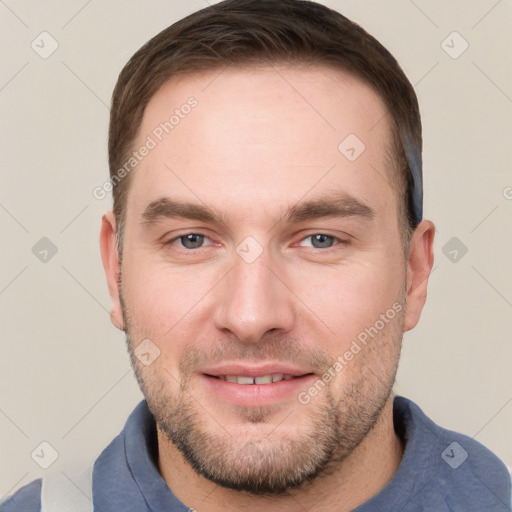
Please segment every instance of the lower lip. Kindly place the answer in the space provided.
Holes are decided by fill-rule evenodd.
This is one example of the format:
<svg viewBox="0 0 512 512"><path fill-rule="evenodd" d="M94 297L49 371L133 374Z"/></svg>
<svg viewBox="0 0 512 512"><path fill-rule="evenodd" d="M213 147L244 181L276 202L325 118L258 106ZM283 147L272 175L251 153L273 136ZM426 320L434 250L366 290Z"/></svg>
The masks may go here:
<svg viewBox="0 0 512 512"><path fill-rule="evenodd" d="M201 380L206 384L210 391L220 398L241 406L259 406L270 405L277 402L294 396L297 397L299 393L307 388L315 378L315 374L309 374L288 380L282 380L278 382L266 384L249 384L245 385L230 382L204 374L200 374Z"/></svg>

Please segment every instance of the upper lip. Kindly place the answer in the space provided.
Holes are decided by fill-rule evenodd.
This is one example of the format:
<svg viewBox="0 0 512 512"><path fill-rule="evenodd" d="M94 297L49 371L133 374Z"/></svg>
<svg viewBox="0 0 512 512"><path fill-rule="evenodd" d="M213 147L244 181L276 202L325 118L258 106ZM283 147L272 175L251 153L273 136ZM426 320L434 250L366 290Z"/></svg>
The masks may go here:
<svg viewBox="0 0 512 512"><path fill-rule="evenodd" d="M253 364L241 363L225 363L218 365L201 369L201 373L213 376L224 376L226 375L237 376L258 377L277 374L285 374L299 377L313 372L295 366L276 362L276 363Z"/></svg>

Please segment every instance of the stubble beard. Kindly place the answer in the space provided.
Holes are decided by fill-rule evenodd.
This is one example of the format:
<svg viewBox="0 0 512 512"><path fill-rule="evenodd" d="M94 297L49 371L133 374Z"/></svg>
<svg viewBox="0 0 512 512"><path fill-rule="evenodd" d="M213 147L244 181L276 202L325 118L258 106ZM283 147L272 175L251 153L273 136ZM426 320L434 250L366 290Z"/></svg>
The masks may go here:
<svg viewBox="0 0 512 512"><path fill-rule="evenodd" d="M127 345L135 375L159 430L182 454L190 466L200 475L220 486L256 496L280 496L305 486L319 477L332 474L343 460L350 455L373 429L391 395L397 369L403 330L403 318L397 317L385 341L396 346L395 364L382 375L378 375L371 368L372 357L367 355L365 363L361 360L357 379L346 383L341 397L335 397L331 386L327 386L307 405L287 417L276 413L276 407L236 408L237 417L252 426L274 421L277 425L272 433L245 440L230 434L214 416L215 412L206 404L201 404L190 392L190 372L185 369L192 365L180 362L180 385L178 393L168 390L169 375L147 374L149 368L142 366L134 354L132 331L123 305ZM274 419L276 415L284 421L302 422L299 435L279 435L279 423ZM379 339L375 339L365 350L378 352ZM296 416L303 412L302 418Z"/></svg>

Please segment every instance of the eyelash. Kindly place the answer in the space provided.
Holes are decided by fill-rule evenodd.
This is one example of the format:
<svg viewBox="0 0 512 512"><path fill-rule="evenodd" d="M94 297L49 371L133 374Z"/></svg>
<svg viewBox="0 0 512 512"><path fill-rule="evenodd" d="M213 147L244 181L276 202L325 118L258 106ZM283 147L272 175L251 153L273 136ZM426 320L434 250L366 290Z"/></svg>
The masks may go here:
<svg viewBox="0 0 512 512"><path fill-rule="evenodd" d="M302 238L299 243L303 242L308 239L312 239L313 237L322 235L327 237L333 240L333 244L325 248L321 248L308 246L316 251L320 251L325 252L334 247L340 245L346 245L350 242L341 238L321 232L316 232L308 235ZM210 238L206 235L199 232L187 232L179 235L164 243L165 246L170 246L184 238L190 235L196 235L208 240L212 242ZM185 252L194 252L207 247L208 246L203 246L196 248L190 249L182 246L178 249Z"/></svg>

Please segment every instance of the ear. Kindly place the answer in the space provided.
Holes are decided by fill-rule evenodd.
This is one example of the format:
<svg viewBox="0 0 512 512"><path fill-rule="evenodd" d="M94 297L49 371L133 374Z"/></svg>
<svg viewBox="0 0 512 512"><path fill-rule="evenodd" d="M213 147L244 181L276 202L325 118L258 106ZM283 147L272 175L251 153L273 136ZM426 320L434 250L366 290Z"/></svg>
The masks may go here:
<svg viewBox="0 0 512 512"><path fill-rule="evenodd" d="M120 298L119 279L119 260L116 241L116 219L112 210L103 215L100 236L100 243L102 260L107 280L108 287L112 302L110 317L114 326L121 330L124 330L124 322Z"/></svg>
<svg viewBox="0 0 512 512"><path fill-rule="evenodd" d="M428 279L433 265L434 258L433 247L435 228L434 224L427 220L423 220L416 228L411 237L407 270L406 311L404 329L406 331L410 330L416 326L418 322L426 300Z"/></svg>

